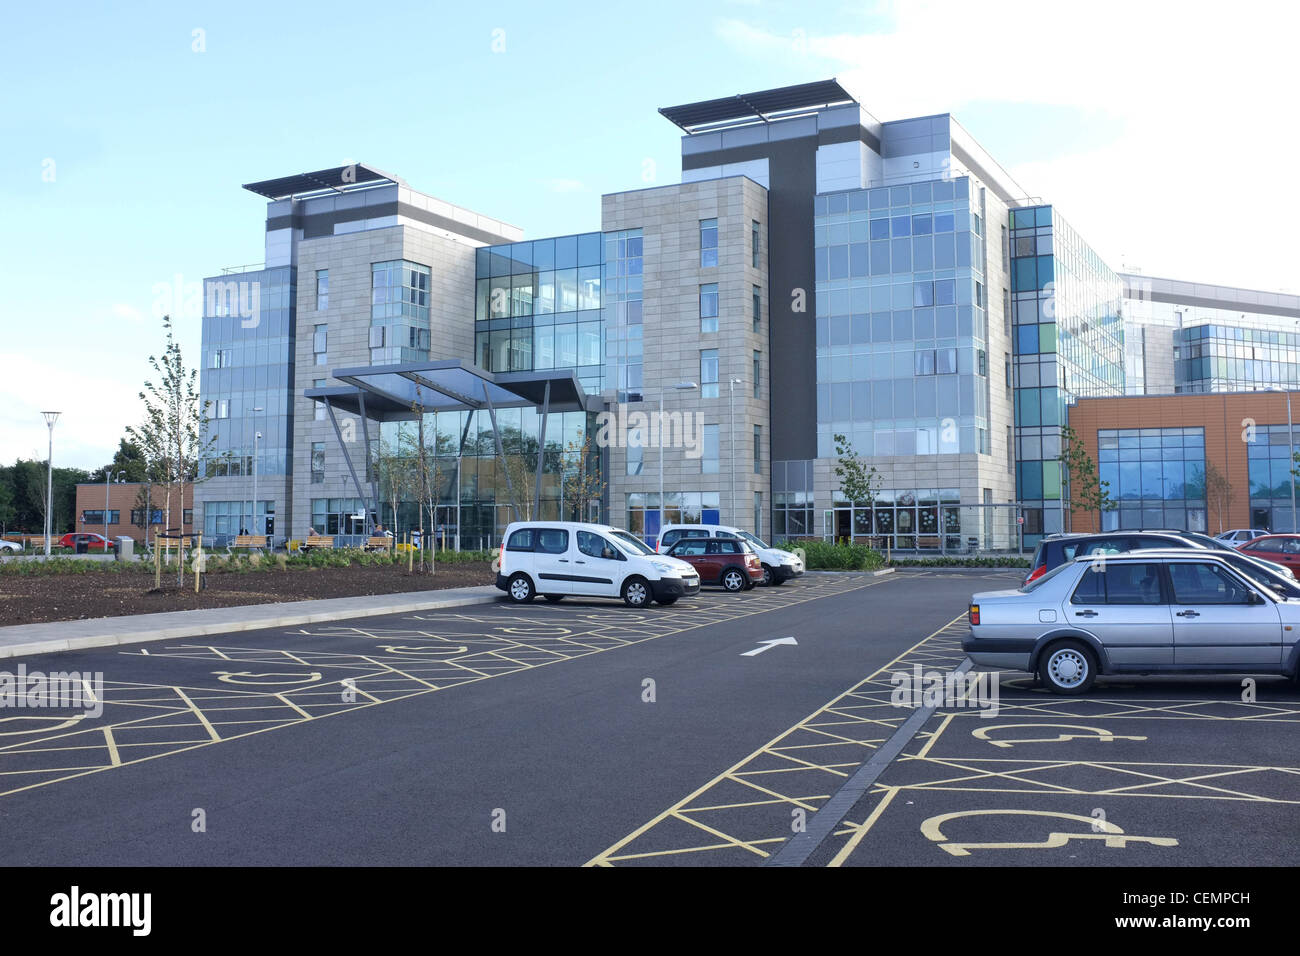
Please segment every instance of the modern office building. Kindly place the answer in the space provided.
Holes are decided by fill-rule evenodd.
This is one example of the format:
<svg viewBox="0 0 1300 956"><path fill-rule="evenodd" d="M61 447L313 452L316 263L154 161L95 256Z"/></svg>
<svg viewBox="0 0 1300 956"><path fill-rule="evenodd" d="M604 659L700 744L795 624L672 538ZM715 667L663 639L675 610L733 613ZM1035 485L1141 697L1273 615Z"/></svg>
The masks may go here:
<svg viewBox="0 0 1300 956"><path fill-rule="evenodd" d="M377 521L404 530L417 522L415 500L433 502L437 524L465 545L492 543L512 517L598 516L651 537L664 523L720 520L775 537L869 535L896 548L988 549L1027 545L1070 524L1060 464L1061 432L1077 402L1184 384L1214 389L1294 363L1290 339L1259 339L1264 355L1208 352L1230 308L1269 320L1300 317L1292 298L1119 276L1050 204L1028 195L949 114L881 122L832 80L663 108L661 114L681 129L682 181L605 195L590 233L525 240L520 229L420 193L374 167L355 165L248 184L266 200L266 262L210 278L204 319L202 388L215 440L197 496L207 534L263 529L278 538L359 533ZM878 471L879 489L870 501L845 501L834 470L844 441ZM412 466L428 457L427 475L413 480Z"/></svg>

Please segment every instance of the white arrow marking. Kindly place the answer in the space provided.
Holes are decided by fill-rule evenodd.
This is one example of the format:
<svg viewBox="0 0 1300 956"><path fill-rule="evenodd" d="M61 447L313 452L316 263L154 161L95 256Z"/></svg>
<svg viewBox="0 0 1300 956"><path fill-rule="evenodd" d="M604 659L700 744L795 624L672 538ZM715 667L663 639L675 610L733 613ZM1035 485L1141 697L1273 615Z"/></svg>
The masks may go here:
<svg viewBox="0 0 1300 956"><path fill-rule="evenodd" d="M797 640L792 636L782 638L758 642L761 645L757 648L743 653L739 656L756 656L777 645L797 645Z"/></svg>

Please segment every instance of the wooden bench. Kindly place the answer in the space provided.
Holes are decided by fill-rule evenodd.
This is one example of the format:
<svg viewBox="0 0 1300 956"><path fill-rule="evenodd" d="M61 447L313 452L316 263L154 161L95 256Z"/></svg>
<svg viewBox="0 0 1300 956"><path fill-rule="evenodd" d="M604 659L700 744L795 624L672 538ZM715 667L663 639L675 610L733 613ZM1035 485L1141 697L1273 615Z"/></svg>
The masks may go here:
<svg viewBox="0 0 1300 956"><path fill-rule="evenodd" d="M365 546L365 550L392 550L395 539L384 535L373 536L368 537Z"/></svg>
<svg viewBox="0 0 1300 956"><path fill-rule="evenodd" d="M305 551L313 549L332 549L334 546L334 537L326 535L308 535L299 550Z"/></svg>
<svg viewBox="0 0 1300 956"><path fill-rule="evenodd" d="M252 549L263 550L269 548L269 536L261 535L236 535L230 549Z"/></svg>

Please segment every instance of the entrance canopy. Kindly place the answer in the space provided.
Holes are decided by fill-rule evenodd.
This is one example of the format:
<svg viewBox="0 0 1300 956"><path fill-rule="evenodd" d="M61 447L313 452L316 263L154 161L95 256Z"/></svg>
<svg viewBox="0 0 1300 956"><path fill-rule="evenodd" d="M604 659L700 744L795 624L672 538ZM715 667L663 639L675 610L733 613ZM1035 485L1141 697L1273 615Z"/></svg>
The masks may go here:
<svg viewBox="0 0 1300 956"><path fill-rule="evenodd" d="M317 402L324 402L336 409L379 421L410 420L422 413L500 408L549 406L550 411L586 410L590 396L586 395L571 369L499 373L491 373L458 359L442 361L335 369L332 376L346 385L306 389L304 396Z"/></svg>

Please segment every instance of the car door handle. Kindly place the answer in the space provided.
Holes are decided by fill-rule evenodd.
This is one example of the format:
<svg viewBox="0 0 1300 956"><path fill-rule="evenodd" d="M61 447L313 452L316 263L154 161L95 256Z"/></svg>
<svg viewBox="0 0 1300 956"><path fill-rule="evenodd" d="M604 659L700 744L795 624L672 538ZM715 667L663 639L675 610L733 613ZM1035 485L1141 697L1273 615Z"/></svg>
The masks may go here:
<svg viewBox="0 0 1300 956"><path fill-rule="evenodd" d="M1075 612L1076 616L1090 617L1094 617L1098 615L1098 612L1089 609L1087 610Z"/></svg>
<svg viewBox="0 0 1300 956"><path fill-rule="evenodd" d="M580 564L584 564L587 563L583 560L577 560L573 563Z"/></svg>
<svg viewBox="0 0 1300 956"><path fill-rule="evenodd" d="M558 563L569 563L569 559L558 559Z"/></svg>
<svg viewBox="0 0 1300 956"><path fill-rule="evenodd" d="M1189 617L1187 618L1200 616L1199 612L1192 610L1185 610L1180 612L1176 612L1176 616Z"/></svg>

